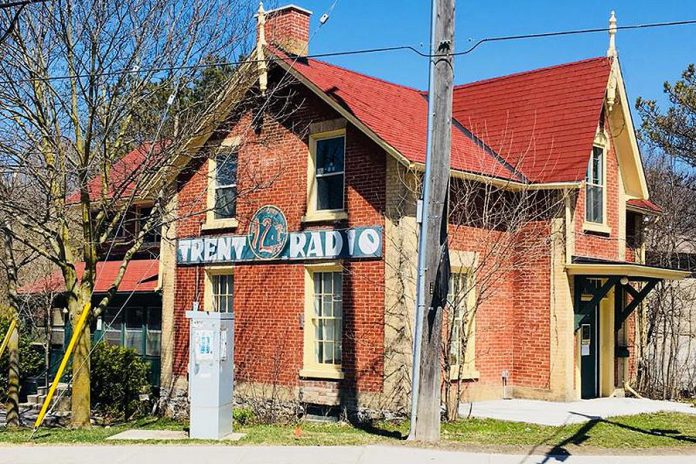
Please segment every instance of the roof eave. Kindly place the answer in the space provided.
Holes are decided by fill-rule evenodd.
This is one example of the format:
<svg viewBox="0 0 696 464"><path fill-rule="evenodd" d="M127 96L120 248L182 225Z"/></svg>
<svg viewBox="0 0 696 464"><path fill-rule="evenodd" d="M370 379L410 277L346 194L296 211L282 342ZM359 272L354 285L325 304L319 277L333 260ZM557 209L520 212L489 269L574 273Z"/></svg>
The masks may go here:
<svg viewBox="0 0 696 464"><path fill-rule="evenodd" d="M654 267L628 263L615 264L609 263L574 263L570 264L566 264L565 268L568 275L615 276L623 276L658 279L669 280L681 280L691 275L691 272L678 270Z"/></svg>

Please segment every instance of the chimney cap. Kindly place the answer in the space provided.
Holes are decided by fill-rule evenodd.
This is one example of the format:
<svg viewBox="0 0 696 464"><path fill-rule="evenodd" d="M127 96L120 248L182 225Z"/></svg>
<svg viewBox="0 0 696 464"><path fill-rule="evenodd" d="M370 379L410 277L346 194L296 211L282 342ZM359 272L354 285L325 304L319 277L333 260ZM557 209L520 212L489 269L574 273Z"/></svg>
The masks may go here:
<svg viewBox="0 0 696 464"><path fill-rule="evenodd" d="M268 15L276 13L285 10L291 10L293 9L302 13L304 13L311 16L313 12L304 8L298 6L294 4L289 4L284 6L283 6L273 9L265 11L265 14Z"/></svg>

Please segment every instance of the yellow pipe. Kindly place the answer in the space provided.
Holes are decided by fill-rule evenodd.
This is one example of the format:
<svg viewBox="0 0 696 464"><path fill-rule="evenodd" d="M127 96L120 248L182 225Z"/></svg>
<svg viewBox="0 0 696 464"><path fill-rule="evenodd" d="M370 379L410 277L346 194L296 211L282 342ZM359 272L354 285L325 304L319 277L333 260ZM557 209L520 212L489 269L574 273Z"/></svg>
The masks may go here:
<svg viewBox="0 0 696 464"><path fill-rule="evenodd" d="M2 343L2 345L0 345L0 355L1 357L4 352L9 342L10 338L10 337L17 324L17 319L13 318L9 326L6 334Z"/></svg>
<svg viewBox="0 0 696 464"><path fill-rule="evenodd" d="M65 353L52 384L45 399L40 412L34 424L34 431L38 429L42 423L47 411L60 379L61 378L78 339L81 334L91 308L91 303L86 303L84 307L81 315L75 328Z"/></svg>

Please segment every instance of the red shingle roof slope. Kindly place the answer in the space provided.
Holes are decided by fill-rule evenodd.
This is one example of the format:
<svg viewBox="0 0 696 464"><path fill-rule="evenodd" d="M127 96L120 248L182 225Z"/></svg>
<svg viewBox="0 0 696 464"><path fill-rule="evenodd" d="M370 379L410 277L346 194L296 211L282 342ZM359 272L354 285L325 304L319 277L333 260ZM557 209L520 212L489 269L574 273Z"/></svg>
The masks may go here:
<svg viewBox="0 0 696 464"><path fill-rule="evenodd" d="M660 214L664 210L660 206L649 200L630 199L627 203L629 206L655 214Z"/></svg>
<svg viewBox="0 0 696 464"><path fill-rule="evenodd" d="M602 108L611 67L611 58L601 57L481 81L455 87L454 93L453 114L456 119L533 182L550 182L579 181L584 179L592 145Z"/></svg>
<svg viewBox="0 0 696 464"><path fill-rule="evenodd" d="M120 198L127 199L132 195L138 179L144 175L146 169L156 169L157 167L160 144L144 143L128 153L112 165L109 175L109 190L107 196L109 198ZM102 195L102 174L92 177L87 184L90 197L92 201L99 200ZM67 199L68 203L75 203L79 201L80 197L79 191L75 191Z"/></svg>
<svg viewBox="0 0 696 464"><path fill-rule="evenodd" d="M141 259L139 260L131 260L128 264L119 288L117 292L152 292L156 290L158 281L159 259ZM121 261L108 261L97 263L94 293L106 293L113 283L121 265ZM19 292L25 294L63 291L65 287L62 275L59 271L20 288ZM78 279L82 278L85 266L84 262L78 262L76 268Z"/></svg>
<svg viewBox="0 0 696 464"><path fill-rule="evenodd" d="M600 116L611 67L611 58L602 57L485 80L455 87L453 108L452 169L496 177L534 182L572 182L584 179L592 143ZM293 59L274 48L273 53L356 117L384 141L412 162L423 163L426 159L427 93L368 76L314 59Z"/></svg>
<svg viewBox="0 0 696 464"><path fill-rule="evenodd" d="M418 90L388 82L314 59L294 59L275 49L271 49L272 52L358 119L370 129L381 139L412 162L425 163L427 123L427 102L426 95ZM453 169L483 174L489 176L507 179L520 180L513 172L462 130L453 126L451 161Z"/></svg>

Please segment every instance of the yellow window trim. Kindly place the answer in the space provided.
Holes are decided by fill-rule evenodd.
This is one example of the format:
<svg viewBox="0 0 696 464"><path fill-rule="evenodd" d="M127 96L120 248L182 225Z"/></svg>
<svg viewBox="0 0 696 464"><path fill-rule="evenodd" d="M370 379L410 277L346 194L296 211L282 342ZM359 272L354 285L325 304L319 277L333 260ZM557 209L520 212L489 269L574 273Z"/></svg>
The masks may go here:
<svg viewBox="0 0 696 464"><path fill-rule="evenodd" d="M233 150L238 149L241 144L241 137L230 137L223 140L215 154L208 159L207 179L206 220L201 226L203 231L212 231L222 229L236 228L239 224L237 218L215 218L215 187L216 157L224 150Z"/></svg>
<svg viewBox="0 0 696 464"><path fill-rule="evenodd" d="M450 367L450 380L478 380L480 377L480 372L473 368L465 366L460 372L460 365L454 365Z"/></svg>
<svg viewBox="0 0 696 464"><path fill-rule="evenodd" d="M318 222L335 221L344 220L348 217L347 213L343 210L323 210L323 211L311 213L304 216L300 219L304 223Z"/></svg>
<svg viewBox="0 0 696 464"><path fill-rule="evenodd" d="M612 228L605 224L600 223L596 223L585 221L583 225L583 231L595 232L605 234L611 234Z"/></svg>
<svg viewBox="0 0 696 464"><path fill-rule="evenodd" d="M344 374L341 365L317 363L314 359L314 332L311 321L314 313L314 283L313 274L317 272L341 272L343 269L341 262L334 261L314 264L309 264L305 266L305 297L303 337L304 341L303 352L303 366L299 373L300 377L311 378L344 379Z"/></svg>
<svg viewBox="0 0 696 464"><path fill-rule="evenodd" d="M476 325L475 310L468 313L465 327L468 333L466 338L469 338L464 355L465 361L463 367L459 364L451 365L449 374L450 380L474 380L480 378L480 373L475 367ZM467 274L468 286L474 291L469 291L467 295L467 306L470 308L475 308L476 302L476 295L475 278L473 270L478 262L478 254L474 252L461 252L453 251L457 257L453 260L455 264L451 266L451 274Z"/></svg>
<svg viewBox="0 0 696 464"><path fill-rule="evenodd" d="M347 219L345 200L346 202L345 193L345 171L346 165L345 152L347 147L346 132L345 128L340 129L310 134L309 139L309 153L307 166L307 197L306 214L302 219L303 222L315 222ZM317 141L338 137L344 137L344 173L343 177L344 181L343 190L343 209L337 210L317 210L317 192L315 172L316 172L316 151Z"/></svg>
<svg viewBox="0 0 696 464"><path fill-rule="evenodd" d="M234 275L234 267L227 265L216 265L214 266L207 266L203 269L205 274L204 281L204 293L203 310L208 311L214 311L213 292L213 277L220 275Z"/></svg>
<svg viewBox="0 0 696 464"><path fill-rule="evenodd" d="M602 222L598 223L587 220L587 198L585 199L585 212L583 220L583 231L595 232L603 234L611 234L612 228L608 225L607 204L608 200L607 169L607 157L609 150L609 141L606 133L598 129L593 144L593 148L590 154L589 164L591 163L595 146L602 149L602 170L603 182L602 195ZM585 196L587 196L587 181L585 181Z"/></svg>

